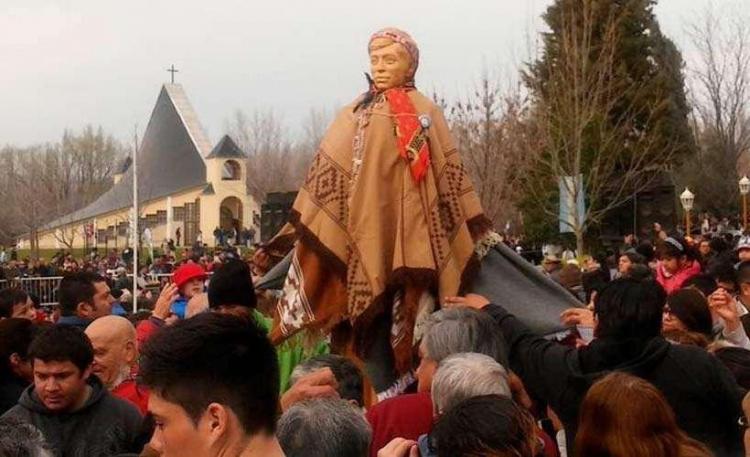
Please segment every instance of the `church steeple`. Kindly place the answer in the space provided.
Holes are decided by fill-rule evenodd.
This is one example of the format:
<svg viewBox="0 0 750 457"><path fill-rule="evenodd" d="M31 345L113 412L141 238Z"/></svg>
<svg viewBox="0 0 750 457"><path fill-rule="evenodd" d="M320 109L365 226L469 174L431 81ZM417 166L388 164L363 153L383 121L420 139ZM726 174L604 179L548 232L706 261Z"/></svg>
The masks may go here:
<svg viewBox="0 0 750 457"><path fill-rule="evenodd" d="M207 181L212 182L239 181L244 182L246 169L245 164L247 156L231 138L229 135L224 135L206 158L207 174Z"/></svg>

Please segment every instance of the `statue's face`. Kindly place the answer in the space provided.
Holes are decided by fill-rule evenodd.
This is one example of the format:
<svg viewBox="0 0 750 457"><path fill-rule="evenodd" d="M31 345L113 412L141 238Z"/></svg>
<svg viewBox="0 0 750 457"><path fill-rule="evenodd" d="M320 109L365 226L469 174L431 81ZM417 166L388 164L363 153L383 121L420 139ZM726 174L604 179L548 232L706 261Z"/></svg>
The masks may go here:
<svg viewBox="0 0 750 457"><path fill-rule="evenodd" d="M404 47L400 44L384 38L379 38L372 41L370 45L370 54L371 72L376 88L381 91L404 85L409 79L409 72L411 65L411 61L408 53Z"/></svg>

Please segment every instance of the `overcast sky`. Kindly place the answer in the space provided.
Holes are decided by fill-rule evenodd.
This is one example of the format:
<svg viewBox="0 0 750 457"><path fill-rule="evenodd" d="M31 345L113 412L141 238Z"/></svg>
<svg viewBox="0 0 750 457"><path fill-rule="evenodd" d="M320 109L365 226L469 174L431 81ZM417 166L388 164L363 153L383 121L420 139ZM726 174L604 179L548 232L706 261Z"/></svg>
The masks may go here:
<svg viewBox="0 0 750 457"><path fill-rule="evenodd" d="M184 87L213 143L223 134L226 121L238 108L247 111L273 109L295 133L312 108L331 110L350 101L365 88L362 74L368 67L366 44L370 33L384 26L398 26L410 32L419 44L422 58L416 84L425 92L436 90L450 98L466 93L486 68L494 76L513 73L535 42L535 31L542 27L539 17L551 0L251 0L131 0L118 2L97 0L0 0L0 144L26 145L60 139L64 128L77 130L88 124L100 125L123 141L131 137L135 123L143 132L161 84L169 80L166 70L172 63L180 70L175 79ZM714 0L660 0L656 11L663 28L681 46L685 44L684 25Z"/></svg>

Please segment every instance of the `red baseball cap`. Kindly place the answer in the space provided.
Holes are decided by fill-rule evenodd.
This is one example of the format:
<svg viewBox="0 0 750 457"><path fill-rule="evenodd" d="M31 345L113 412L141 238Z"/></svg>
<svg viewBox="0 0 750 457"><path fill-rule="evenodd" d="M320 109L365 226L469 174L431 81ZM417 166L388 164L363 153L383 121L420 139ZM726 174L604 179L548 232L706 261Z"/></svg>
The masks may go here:
<svg viewBox="0 0 750 457"><path fill-rule="evenodd" d="M188 263L179 267L173 274L173 283L180 289L188 282L193 279L205 279L207 275L204 269L200 265L193 263Z"/></svg>

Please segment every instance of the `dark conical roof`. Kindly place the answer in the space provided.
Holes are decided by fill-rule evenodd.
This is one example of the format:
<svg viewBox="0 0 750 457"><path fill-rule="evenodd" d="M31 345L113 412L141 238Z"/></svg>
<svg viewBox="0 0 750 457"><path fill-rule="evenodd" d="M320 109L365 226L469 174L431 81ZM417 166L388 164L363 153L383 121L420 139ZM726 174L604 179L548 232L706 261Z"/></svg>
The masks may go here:
<svg viewBox="0 0 750 457"><path fill-rule="evenodd" d="M210 144L187 97L179 84L164 84L158 97L138 151L138 180L139 202L144 202L206 184L206 170L204 160L210 150ZM46 226L48 228L91 218L98 215L132 206L133 167L129 166L126 173L120 181L88 206L56 220Z"/></svg>
<svg viewBox="0 0 750 457"><path fill-rule="evenodd" d="M229 135L224 135L211 152L206 158L208 159L213 158L246 158L247 156L231 138Z"/></svg>

